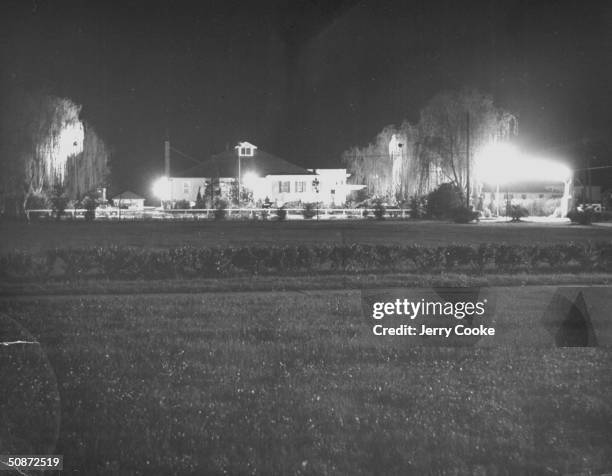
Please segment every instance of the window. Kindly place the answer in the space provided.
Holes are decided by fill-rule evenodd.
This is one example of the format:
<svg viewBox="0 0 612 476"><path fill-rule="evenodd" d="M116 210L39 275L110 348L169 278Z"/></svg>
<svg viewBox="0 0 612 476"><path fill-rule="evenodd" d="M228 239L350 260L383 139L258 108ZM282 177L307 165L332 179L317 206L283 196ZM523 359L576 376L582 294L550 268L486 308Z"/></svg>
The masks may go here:
<svg viewBox="0 0 612 476"><path fill-rule="evenodd" d="M183 184L183 194L188 195L190 192L190 183L187 181L186 180Z"/></svg>
<svg viewBox="0 0 612 476"><path fill-rule="evenodd" d="M295 184L295 192L297 193L301 193L305 192L305 188L306 182L304 181L296 181Z"/></svg>
<svg viewBox="0 0 612 476"><path fill-rule="evenodd" d="M280 181L278 182L279 186L279 193L289 193L290 191L290 182L288 181Z"/></svg>
<svg viewBox="0 0 612 476"><path fill-rule="evenodd" d="M521 196L523 200L526 199L527 199L527 195L526 194L522 194Z"/></svg>
<svg viewBox="0 0 612 476"><path fill-rule="evenodd" d="M241 147L239 151L239 155L242 156L253 156L253 148L247 147Z"/></svg>
<svg viewBox="0 0 612 476"><path fill-rule="evenodd" d="M539 194L539 198L542 199L544 198L544 194Z"/></svg>

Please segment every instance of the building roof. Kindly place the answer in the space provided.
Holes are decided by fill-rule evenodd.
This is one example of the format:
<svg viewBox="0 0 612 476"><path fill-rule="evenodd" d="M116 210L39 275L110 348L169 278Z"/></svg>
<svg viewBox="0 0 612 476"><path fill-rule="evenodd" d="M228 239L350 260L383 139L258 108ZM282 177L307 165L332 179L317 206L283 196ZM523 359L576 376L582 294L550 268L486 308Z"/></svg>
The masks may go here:
<svg viewBox="0 0 612 476"><path fill-rule="evenodd" d="M242 141L244 142L239 142L238 145L235 146L234 149L238 149L243 148L245 147L254 149L258 149L258 147L248 142Z"/></svg>
<svg viewBox="0 0 612 476"><path fill-rule="evenodd" d="M240 159L241 163L241 170L242 174L252 172L262 177L269 175L314 175L314 173L306 169L273 155L259 149L255 149L253 157L243 157ZM238 158L235 150L223 152L215 155L210 159L192 168L177 174L173 174L174 177L237 177L238 173Z"/></svg>
<svg viewBox="0 0 612 476"><path fill-rule="evenodd" d="M125 191L113 197L112 200L144 200L144 197L142 197L130 191Z"/></svg>

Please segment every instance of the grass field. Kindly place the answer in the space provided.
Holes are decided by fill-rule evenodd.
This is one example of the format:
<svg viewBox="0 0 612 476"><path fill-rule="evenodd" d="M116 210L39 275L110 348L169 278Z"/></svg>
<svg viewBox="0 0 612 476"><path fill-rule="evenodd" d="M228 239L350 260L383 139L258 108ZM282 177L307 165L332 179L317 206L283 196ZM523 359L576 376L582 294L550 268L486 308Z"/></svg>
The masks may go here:
<svg viewBox="0 0 612 476"><path fill-rule="evenodd" d="M41 342L41 346L0 347L1 368L11 384L0 387L2 401L13 402L0 435L4 447L31 444L31 449L52 447L58 432L56 453L63 454L65 468L85 474L546 474L601 472L612 470L612 402L612 351L602 348L505 347L461 349L404 347L370 337L360 314L359 292L341 291L226 293L157 295L5 298L0 303L5 325ZM531 334L530 314L515 313L516 326ZM541 289L523 288L526 305L541 300Z"/></svg>
<svg viewBox="0 0 612 476"><path fill-rule="evenodd" d="M450 270L429 275L388 273L318 276L253 276L222 279L46 282L0 284L0 341L24 340L36 343L0 346L0 454L63 453L65 469L83 474L496 474L596 474L612 471L612 402L612 347L558 349L545 332L537 332L532 325L544 303L541 284L609 284L610 274L485 275L467 276ZM162 249L186 245L207 246L285 243L415 243L435 246L453 243L498 243L527 244L578 241L610 241L612 227L522 223L483 223L472 225L424 222L224 222L156 223L0 223L0 253L16 249L42 252L49 249L116 245ZM507 302L499 324L510 325L513 345L493 340L493 346L461 349L406 346L400 341L373 337L361 314L359 288L392 286L481 285L514 285L503 294Z"/></svg>
<svg viewBox="0 0 612 476"><path fill-rule="evenodd" d="M53 248L81 248L93 246L117 245L153 248L167 248L187 245L198 246L209 246L237 244L302 243L338 243L399 244L416 243L435 246L451 243L470 243L500 242L528 244L577 241L600 241L612 239L612 227L604 225L584 226L554 223L485 223L462 225L452 223L417 221L331 221L258 222L229 221L219 222L208 221L196 222L93 222L44 222L22 223L0 222L0 253L15 249L38 251Z"/></svg>

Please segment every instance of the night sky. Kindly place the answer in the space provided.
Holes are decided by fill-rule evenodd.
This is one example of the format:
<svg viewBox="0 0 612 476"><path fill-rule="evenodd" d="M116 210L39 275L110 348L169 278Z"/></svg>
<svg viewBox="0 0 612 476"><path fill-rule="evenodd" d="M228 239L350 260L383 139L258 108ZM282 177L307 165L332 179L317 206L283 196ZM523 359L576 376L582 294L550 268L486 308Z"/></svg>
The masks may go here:
<svg viewBox="0 0 612 476"><path fill-rule="evenodd" d="M498 104L519 115L521 144L526 148L579 165L592 156L593 165L612 164L612 2L501 0L477 1L353 1L331 2L323 0L214 2L148 1L24 1L2 1L0 26L2 95L9 94L16 88L41 89L70 98L83 105L83 117L93 124L113 150L113 191L128 189L149 195L151 181L163 170L163 142L167 132L173 146L200 160L246 139L267 151L303 166L337 166L342 150L371 141L385 125L418 118L419 110L436 92L473 86L492 94ZM194 164L174 154L173 167L178 171Z"/></svg>

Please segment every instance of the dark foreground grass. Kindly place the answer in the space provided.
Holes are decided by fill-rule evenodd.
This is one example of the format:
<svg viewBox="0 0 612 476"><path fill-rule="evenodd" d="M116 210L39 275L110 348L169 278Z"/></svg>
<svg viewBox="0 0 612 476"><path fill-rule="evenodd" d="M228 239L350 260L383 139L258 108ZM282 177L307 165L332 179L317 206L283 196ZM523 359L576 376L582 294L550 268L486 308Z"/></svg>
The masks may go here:
<svg viewBox="0 0 612 476"><path fill-rule="evenodd" d="M268 276L264 275L226 278L191 279L137 280L101 280L95 279L74 281L14 282L0 281L0 297L58 295L148 294L205 293L225 292L292 291L357 289L367 289L393 287L409 287L413 288L434 287L557 285L607 285L612 283L612 273L555 273L543 274L519 272L510 274L499 273L480 275L452 272L430 274L390 273L335 274L308 276Z"/></svg>
<svg viewBox="0 0 612 476"><path fill-rule="evenodd" d="M612 353L607 349L505 348L456 349L401 347L368 337L360 310L359 293L350 291L316 292L58 297L7 299L0 302L5 325L40 340L41 347L0 347L4 373L0 394L13 406L0 408L5 423L0 442L14 451L29 444L29 450L52 447L58 432L56 453L63 454L66 469L84 474L548 474L612 470L612 408ZM59 400L39 401L42 395L52 395L55 388Z"/></svg>

